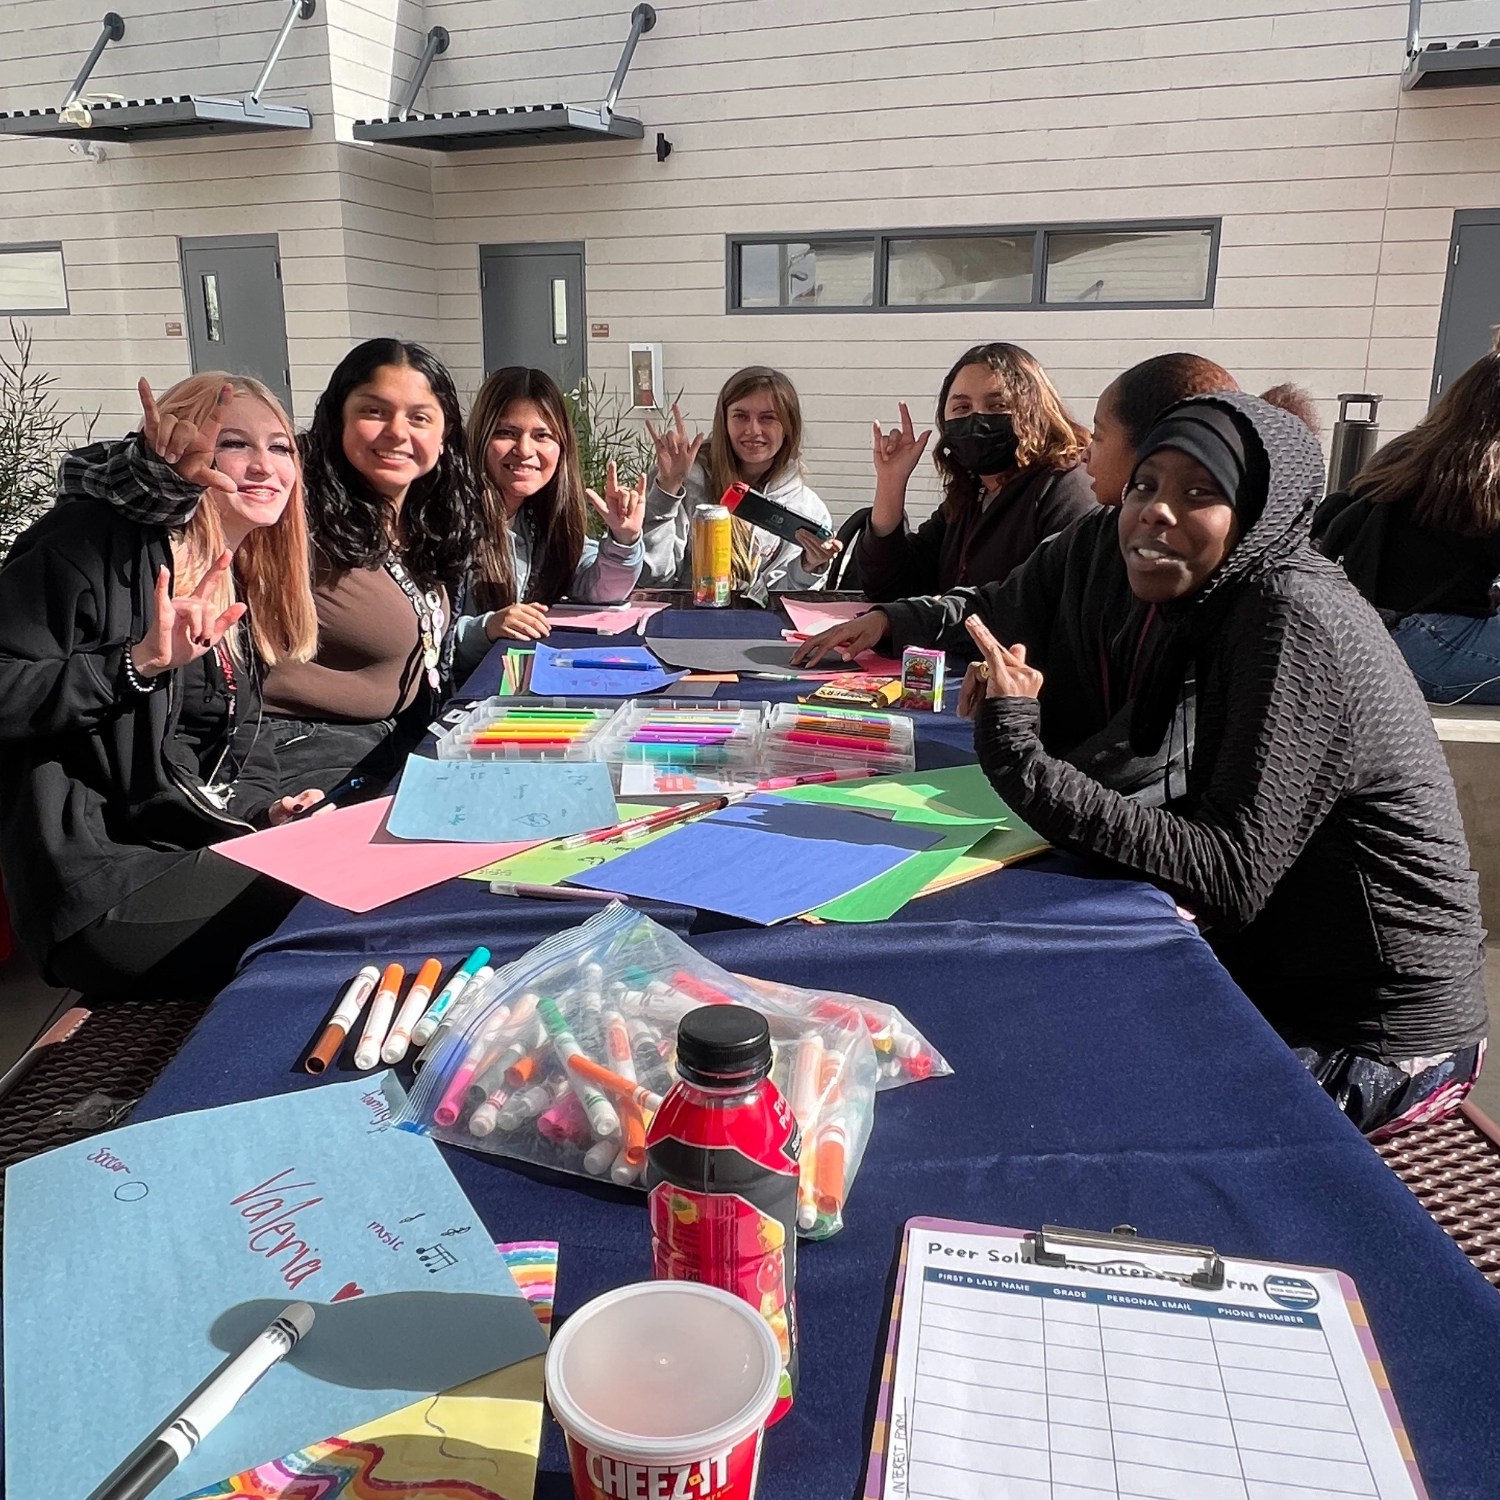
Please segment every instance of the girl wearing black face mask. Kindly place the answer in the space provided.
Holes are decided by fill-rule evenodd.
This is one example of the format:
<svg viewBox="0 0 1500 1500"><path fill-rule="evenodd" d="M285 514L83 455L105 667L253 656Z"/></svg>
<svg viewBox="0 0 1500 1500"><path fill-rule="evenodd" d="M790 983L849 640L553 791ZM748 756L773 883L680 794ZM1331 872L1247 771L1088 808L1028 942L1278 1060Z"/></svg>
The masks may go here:
<svg viewBox="0 0 1500 1500"><path fill-rule="evenodd" d="M934 460L946 492L938 511L913 532L905 515L907 485L933 433L915 434L904 402L901 427L885 433L876 425L873 446L877 483L871 520L858 542L858 566L867 597L879 602L1003 580L1044 541L1096 506L1090 482L1081 462L1089 437L1087 429L1073 421L1041 365L1024 348L1000 342L977 346L964 353L944 379L937 405Z"/></svg>

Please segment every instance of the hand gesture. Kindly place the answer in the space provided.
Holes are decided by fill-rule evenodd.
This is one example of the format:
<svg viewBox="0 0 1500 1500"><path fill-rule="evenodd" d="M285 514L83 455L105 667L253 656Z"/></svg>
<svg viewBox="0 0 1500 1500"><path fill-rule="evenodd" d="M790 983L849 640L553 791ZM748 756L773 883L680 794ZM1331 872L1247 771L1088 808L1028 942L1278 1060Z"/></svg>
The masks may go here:
<svg viewBox="0 0 1500 1500"><path fill-rule="evenodd" d="M890 622L884 611L875 609L850 621L834 625L804 642L791 657L791 665L795 667L813 667L831 652L838 652L845 662L853 661L863 652L874 648L888 633Z"/></svg>
<svg viewBox="0 0 1500 1500"><path fill-rule="evenodd" d="M904 488L923 454L932 435L931 429L925 430L920 437L916 436L907 404L903 402L899 404L901 426L884 433L879 423L873 423L873 457L878 481L893 482Z"/></svg>
<svg viewBox="0 0 1500 1500"><path fill-rule="evenodd" d="M237 486L231 478L213 468L218 433L234 393L231 384L222 385L214 401L185 417L164 416L160 414L148 381L143 376L137 384L144 415L142 430L148 447L188 482L230 494L235 493Z"/></svg>
<svg viewBox="0 0 1500 1500"><path fill-rule="evenodd" d="M1009 648L1002 646L978 617L971 615L965 622L966 628L985 658L977 675L984 680L984 697L1038 697L1043 683L1043 673L1026 663L1026 648L1022 643Z"/></svg>
<svg viewBox="0 0 1500 1500"><path fill-rule="evenodd" d="M635 484L627 487L620 485L615 460L610 460L607 470L604 498L589 488L585 491L587 498L604 521L612 537L623 546L632 546L640 537L644 515L646 476L639 476Z"/></svg>
<svg viewBox="0 0 1500 1500"><path fill-rule="evenodd" d="M493 642L501 639L522 640L540 640L551 633L545 606L530 602L514 604L492 612L485 625L486 637Z"/></svg>
<svg viewBox="0 0 1500 1500"><path fill-rule="evenodd" d="M843 550L843 544L835 537L824 540L808 529L798 527L795 536L802 549L804 571L811 573L821 573Z"/></svg>
<svg viewBox="0 0 1500 1500"><path fill-rule="evenodd" d="M675 495L680 492L705 440L705 436L699 433L689 441L678 403L672 406L673 426L658 433L648 418L645 425L656 450L657 483L664 492Z"/></svg>
<svg viewBox="0 0 1500 1500"><path fill-rule="evenodd" d="M173 598L169 569L162 567L157 577L154 617L143 638L130 648L133 667L140 677L147 678L182 667L212 649L243 616L247 606L236 602L220 614L216 602L232 568L232 553L225 551L189 595Z"/></svg>

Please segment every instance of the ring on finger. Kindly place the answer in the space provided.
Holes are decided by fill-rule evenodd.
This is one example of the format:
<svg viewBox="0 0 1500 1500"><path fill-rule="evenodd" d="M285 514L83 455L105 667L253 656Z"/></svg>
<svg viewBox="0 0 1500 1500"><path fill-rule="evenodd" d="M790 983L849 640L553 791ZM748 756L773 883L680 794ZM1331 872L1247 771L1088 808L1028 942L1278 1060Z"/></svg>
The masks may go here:
<svg viewBox="0 0 1500 1500"><path fill-rule="evenodd" d="M977 664L977 676L979 680L988 682L991 678L991 669L989 661L984 661Z"/></svg>

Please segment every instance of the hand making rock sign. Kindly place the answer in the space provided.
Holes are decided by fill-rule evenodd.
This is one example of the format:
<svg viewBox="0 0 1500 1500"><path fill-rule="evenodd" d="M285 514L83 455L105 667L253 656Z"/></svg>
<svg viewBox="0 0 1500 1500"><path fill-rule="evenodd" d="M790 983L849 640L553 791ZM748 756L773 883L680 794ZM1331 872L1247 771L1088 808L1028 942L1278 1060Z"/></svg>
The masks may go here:
<svg viewBox="0 0 1500 1500"><path fill-rule="evenodd" d="M148 380L142 376L138 384L144 419L142 430L147 446L186 481L229 494L236 493L235 481L213 466L219 432L234 396L234 388L226 383L219 390L215 399L185 416L161 415Z"/></svg>
<svg viewBox="0 0 1500 1500"><path fill-rule="evenodd" d="M230 581L233 555L225 550L189 594L173 597L171 571L164 565L158 572L155 591L154 615L142 639L131 646L131 662L140 678L151 678L184 666L216 646L246 612L246 604L237 601L221 612L218 606Z"/></svg>
<svg viewBox="0 0 1500 1500"><path fill-rule="evenodd" d="M661 490L668 495L677 495L683 491L687 476L697 458L707 436L699 432L689 439L679 405L675 402L672 407L672 425L658 432L648 418L645 425L656 450L657 475L656 481Z"/></svg>
<svg viewBox="0 0 1500 1500"><path fill-rule="evenodd" d="M639 539L643 524L647 480L645 475L638 476L633 486L624 486L619 481L616 462L612 458L608 465L603 499L592 489L585 489L586 496L604 522L611 536L623 546L631 546Z"/></svg>

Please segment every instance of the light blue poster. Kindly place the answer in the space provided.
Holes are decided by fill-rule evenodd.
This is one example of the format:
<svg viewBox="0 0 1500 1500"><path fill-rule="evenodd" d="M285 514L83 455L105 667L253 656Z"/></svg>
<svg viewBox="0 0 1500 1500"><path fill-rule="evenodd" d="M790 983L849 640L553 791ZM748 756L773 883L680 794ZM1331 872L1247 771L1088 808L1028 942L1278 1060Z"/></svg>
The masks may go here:
<svg viewBox="0 0 1500 1500"><path fill-rule="evenodd" d="M155 1500L170 1500L542 1351L546 1336L432 1141L390 1125L402 1102L399 1084L388 1075L124 1127L17 1164L6 1172L4 1259L5 1466L7 1500L83 1499L152 1433L195 1387L296 1300L315 1307L314 1326L293 1352L268 1372L158 1489Z"/></svg>

